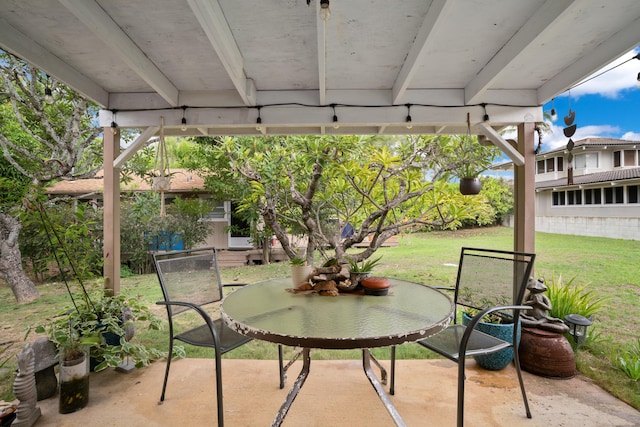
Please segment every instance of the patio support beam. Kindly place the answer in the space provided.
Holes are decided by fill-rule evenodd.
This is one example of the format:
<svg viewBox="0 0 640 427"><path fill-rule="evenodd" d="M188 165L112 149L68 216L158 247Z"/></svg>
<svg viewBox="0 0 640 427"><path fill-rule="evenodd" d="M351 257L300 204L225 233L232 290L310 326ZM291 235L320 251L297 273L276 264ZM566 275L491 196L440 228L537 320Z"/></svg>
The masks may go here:
<svg viewBox="0 0 640 427"><path fill-rule="evenodd" d="M142 132L134 141L134 142L127 147L113 162L113 168L119 169L132 157L136 154L138 150L142 148L148 141L151 137L155 135L159 129L159 127L149 127Z"/></svg>
<svg viewBox="0 0 640 427"><path fill-rule="evenodd" d="M319 105L326 105L326 34L327 22L320 17L320 3L318 0L316 8L317 43L317 59L318 63L319 91Z"/></svg>
<svg viewBox="0 0 640 427"><path fill-rule="evenodd" d="M5 20L0 17L0 39L3 43L2 48L27 61L48 74L56 77L56 79L64 83L86 97L103 106L108 106L109 96L106 90L96 84L89 78L75 70L73 67L63 61L19 31Z"/></svg>
<svg viewBox="0 0 640 427"><path fill-rule="evenodd" d="M538 100L539 104L543 104L557 95L565 91L577 82L582 80L602 68L604 64L609 64L616 59L625 54L633 50L637 46L640 39L640 19L636 19L634 22L628 25L597 46L591 49L588 55L584 55L547 81L538 89Z"/></svg>
<svg viewBox="0 0 640 427"><path fill-rule="evenodd" d="M119 155L120 139L120 132L113 133L110 127L104 127L103 132L104 166L103 197L104 208L103 217L103 244L104 268L104 290L111 295L118 295L120 291L120 177L120 169L112 166L114 159Z"/></svg>
<svg viewBox="0 0 640 427"><path fill-rule="evenodd" d="M483 122L477 125L477 127L483 135L484 135L488 138L506 154L508 155L513 162L515 166L522 166L525 162L523 155L507 141L487 123Z"/></svg>
<svg viewBox="0 0 640 427"><path fill-rule="evenodd" d="M445 0L434 0L430 6L418 33L411 47L393 86L392 93L392 104L398 104L402 103L404 95L411 82L414 75L417 71L422 58L426 53L429 46L429 37L434 31L439 24L444 25L444 18L446 15L447 6L450 8L453 2Z"/></svg>
<svg viewBox="0 0 640 427"><path fill-rule="evenodd" d="M59 0L59 2L78 18L82 23L119 56L123 61L172 106L178 106L178 90L134 42L129 37L99 4L92 0Z"/></svg>
<svg viewBox="0 0 640 427"><path fill-rule="evenodd" d="M500 78L501 74L512 71L511 64L517 61L526 52L528 47L537 44L538 39L545 37L545 30L559 20L575 0L548 0L536 12L520 29L498 52L468 84L465 89L465 103L472 104L481 102L487 90Z"/></svg>
<svg viewBox="0 0 640 427"><path fill-rule="evenodd" d="M256 89L254 81L246 76L244 69L244 60L218 1L216 0L188 0L189 5L224 67L228 75L245 105L252 106L256 106Z"/></svg>
<svg viewBox="0 0 640 427"><path fill-rule="evenodd" d="M518 124L517 149L524 159L524 165L514 165L514 177L515 181L514 188L514 250L517 251L535 253L535 169L536 163L534 145L534 134L535 122L527 122Z"/></svg>

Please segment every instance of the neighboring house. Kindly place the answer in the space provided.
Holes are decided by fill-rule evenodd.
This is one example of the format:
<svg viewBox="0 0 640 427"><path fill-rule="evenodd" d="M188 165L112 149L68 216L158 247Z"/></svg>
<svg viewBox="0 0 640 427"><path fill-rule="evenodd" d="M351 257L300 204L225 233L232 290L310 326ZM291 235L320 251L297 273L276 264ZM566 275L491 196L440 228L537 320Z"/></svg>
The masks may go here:
<svg viewBox="0 0 640 427"><path fill-rule="evenodd" d="M226 228L231 225L239 225L240 220L233 215L233 207L230 201L217 202L215 209L203 220L209 221L212 231L204 245L210 245L222 249L246 249L254 247L248 236L233 234ZM183 169L171 169L171 189L165 192L165 203L170 203L177 197L190 198L211 199L211 194L205 190L203 178L190 171ZM47 193L51 196L72 196L80 200L93 200L100 202L102 198L103 189L102 170L97 173L98 178L58 182L47 189ZM121 182L121 192L129 191L138 192L154 191L148 183L138 177L134 177L129 183Z"/></svg>
<svg viewBox="0 0 640 427"><path fill-rule="evenodd" d="M565 147L536 155L537 162L535 183L536 199L536 231L563 234L594 236L635 240L640 240L640 142L601 138L587 138L576 142L570 153Z"/></svg>

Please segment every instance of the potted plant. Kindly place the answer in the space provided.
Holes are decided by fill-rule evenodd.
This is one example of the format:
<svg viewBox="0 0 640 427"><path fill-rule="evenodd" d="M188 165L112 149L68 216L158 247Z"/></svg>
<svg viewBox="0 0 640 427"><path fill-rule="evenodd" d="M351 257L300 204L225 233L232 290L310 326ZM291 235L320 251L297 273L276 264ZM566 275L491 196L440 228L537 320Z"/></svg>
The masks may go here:
<svg viewBox="0 0 640 427"><path fill-rule="evenodd" d="M100 344L100 337L96 334L82 333L70 319L64 318L54 322L45 327L37 327L35 332L48 332L49 338L56 346L58 350L59 366L59 412L63 414L74 412L83 408L89 403L89 364L87 348Z"/></svg>
<svg viewBox="0 0 640 427"><path fill-rule="evenodd" d="M48 334L49 339L58 347L60 354L73 353L78 344L85 347L89 345L89 353L94 364L93 371L100 371L108 367L117 367L126 359L132 361L136 367L146 366L153 360L164 355L161 351L152 348L148 349L143 345L129 342L133 334L133 328L134 322L147 322L150 329L161 329L161 319L153 314L138 298L123 295L113 296L103 296L92 301L87 295L82 301L77 302L73 308L66 311L48 324L37 327L36 332Z"/></svg>
<svg viewBox="0 0 640 427"><path fill-rule="evenodd" d="M353 259L349 258L349 262L350 280L352 284L360 283L360 281L370 275L375 266L377 266L381 259L381 257L377 257L379 258L368 260L364 260L359 263Z"/></svg>
<svg viewBox="0 0 640 427"><path fill-rule="evenodd" d="M511 343L513 340L514 325L513 320L503 316L498 312L492 312L487 315L476 325L476 329L480 331ZM475 361L480 366L488 370L501 370L510 364L514 356L513 348L507 348L497 352L485 355L478 355L474 356ZM473 317L482 310L479 308L472 308L467 305L462 313L462 325L468 325ZM509 301L504 300L498 301L484 298L478 302L471 304L475 307L485 307L503 305L510 305ZM521 332L521 328L519 328L517 338L519 343Z"/></svg>
<svg viewBox="0 0 640 427"><path fill-rule="evenodd" d="M455 168L453 172L459 179L459 186L461 194L466 195L472 195L477 194L481 191L482 187L479 176L482 172L490 168L497 155L496 147L483 145L478 142L476 137L469 134L457 137L459 142L454 145L456 155L459 161L459 165Z"/></svg>
<svg viewBox="0 0 640 427"><path fill-rule="evenodd" d="M308 281L310 275L311 275L313 267L307 264L306 260L301 257L295 257L290 260L291 267L291 271L292 283L295 288Z"/></svg>

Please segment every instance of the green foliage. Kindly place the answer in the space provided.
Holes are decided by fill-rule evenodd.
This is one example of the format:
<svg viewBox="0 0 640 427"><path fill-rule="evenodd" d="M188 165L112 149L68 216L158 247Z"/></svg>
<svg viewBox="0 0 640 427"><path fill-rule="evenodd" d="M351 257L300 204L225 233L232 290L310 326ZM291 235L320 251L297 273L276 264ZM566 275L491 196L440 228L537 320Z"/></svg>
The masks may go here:
<svg viewBox="0 0 640 427"><path fill-rule="evenodd" d="M153 348L147 349L144 345L128 342L125 338L127 329L136 322L145 322L150 329L160 329L162 324L160 318L151 313L138 296L130 297L121 294L117 296L99 296L92 299L87 296L80 301L76 301L76 306L67 309L63 312L52 322L36 327L36 333L46 333L58 349L60 357L70 360L85 348L89 348L90 354L98 363L94 371L99 371L109 366L116 367L128 356L133 360L137 367L147 366L153 359L164 356L162 352ZM118 340L117 344L111 343L106 339L109 333L114 335Z"/></svg>
<svg viewBox="0 0 640 427"><path fill-rule="evenodd" d="M578 314L588 318L593 318L602 309L606 299L599 296L594 289L589 289L589 285L577 285L573 283L576 278L575 276L567 282L563 284L561 274L557 278L553 273L550 281L545 279L545 284L547 287L547 295L551 303L552 307L549 313L551 317L562 319L569 314Z"/></svg>
<svg viewBox="0 0 640 427"><path fill-rule="evenodd" d="M483 145L479 144L476 136L468 135L448 135L439 137L439 141L443 149L443 155L457 158L457 164L452 171L455 176L459 178L471 178L476 177L482 172L490 168L493 162L501 153L499 149L493 145Z"/></svg>
<svg viewBox="0 0 640 427"><path fill-rule="evenodd" d="M203 200L177 198L166 206L166 216L160 216L160 195L155 192L145 192L143 193L134 193L125 198L121 205L121 246L122 262L132 271L139 274L152 272L149 251L152 245L171 245L167 241L171 236L180 235L185 248L192 248L205 241L210 231L209 224L201 218L213 209L212 202Z"/></svg>
<svg viewBox="0 0 640 427"><path fill-rule="evenodd" d="M306 265L306 259L298 257L295 257L291 259L290 260L291 265L303 266Z"/></svg>
<svg viewBox="0 0 640 427"><path fill-rule="evenodd" d="M264 138L198 138L198 154L182 162L190 167L203 166L208 188L217 200L234 200L249 224L264 224L267 235L275 234L291 258L295 249L289 247L288 235L305 235L313 252L314 247L334 249L336 258L343 259L347 249L369 237L370 246L356 255L359 260L367 258L385 240L406 228L419 227L437 228L461 226L463 220L475 218L479 209L486 209L478 203L467 201L446 182L454 169L462 164L452 144L441 143L438 136L409 136L399 139L377 136L304 136L284 137L271 136ZM341 239L339 224L350 224L354 230L353 235ZM259 229L253 228L253 239L259 242ZM451 142L453 137L441 137Z"/></svg>
<svg viewBox="0 0 640 427"><path fill-rule="evenodd" d="M359 263L349 257L349 262L350 266L349 271L355 273L364 273L371 272L375 266L376 266L380 263L382 256L374 259L364 260Z"/></svg>
<svg viewBox="0 0 640 427"><path fill-rule="evenodd" d="M630 346L630 348L621 352L620 353L617 358L618 365L622 372L633 381L637 381L640 380L640 339L638 339L636 343Z"/></svg>
<svg viewBox="0 0 640 427"><path fill-rule="evenodd" d="M33 209L23 210L21 217L23 228L19 237L19 242L23 261L27 261L32 265L34 273L42 279L49 270L49 266L59 261L67 274L71 275L75 274L78 279L87 279L100 275L103 262L102 237L102 210L91 203L80 203L74 204L61 202L55 205L35 205ZM73 259L67 259L67 254Z"/></svg>

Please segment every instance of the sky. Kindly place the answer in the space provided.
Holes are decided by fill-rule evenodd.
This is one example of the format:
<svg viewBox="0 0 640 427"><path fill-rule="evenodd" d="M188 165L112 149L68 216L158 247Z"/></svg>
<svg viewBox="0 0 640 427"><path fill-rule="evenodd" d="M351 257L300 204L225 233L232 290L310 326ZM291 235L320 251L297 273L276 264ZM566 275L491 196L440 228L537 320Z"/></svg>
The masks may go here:
<svg viewBox="0 0 640 427"><path fill-rule="evenodd" d="M640 60L632 58L640 52L638 47L595 73L575 86L544 105L543 110L548 113L554 106L557 113L558 119L551 123L551 133L543 134L543 141L542 152L565 146L569 139L563 135L564 122L563 118L568 114L570 108L576 115L574 122L577 126L576 134L571 138L575 141L590 137L601 137L640 141L640 87L637 79L640 72Z"/></svg>

